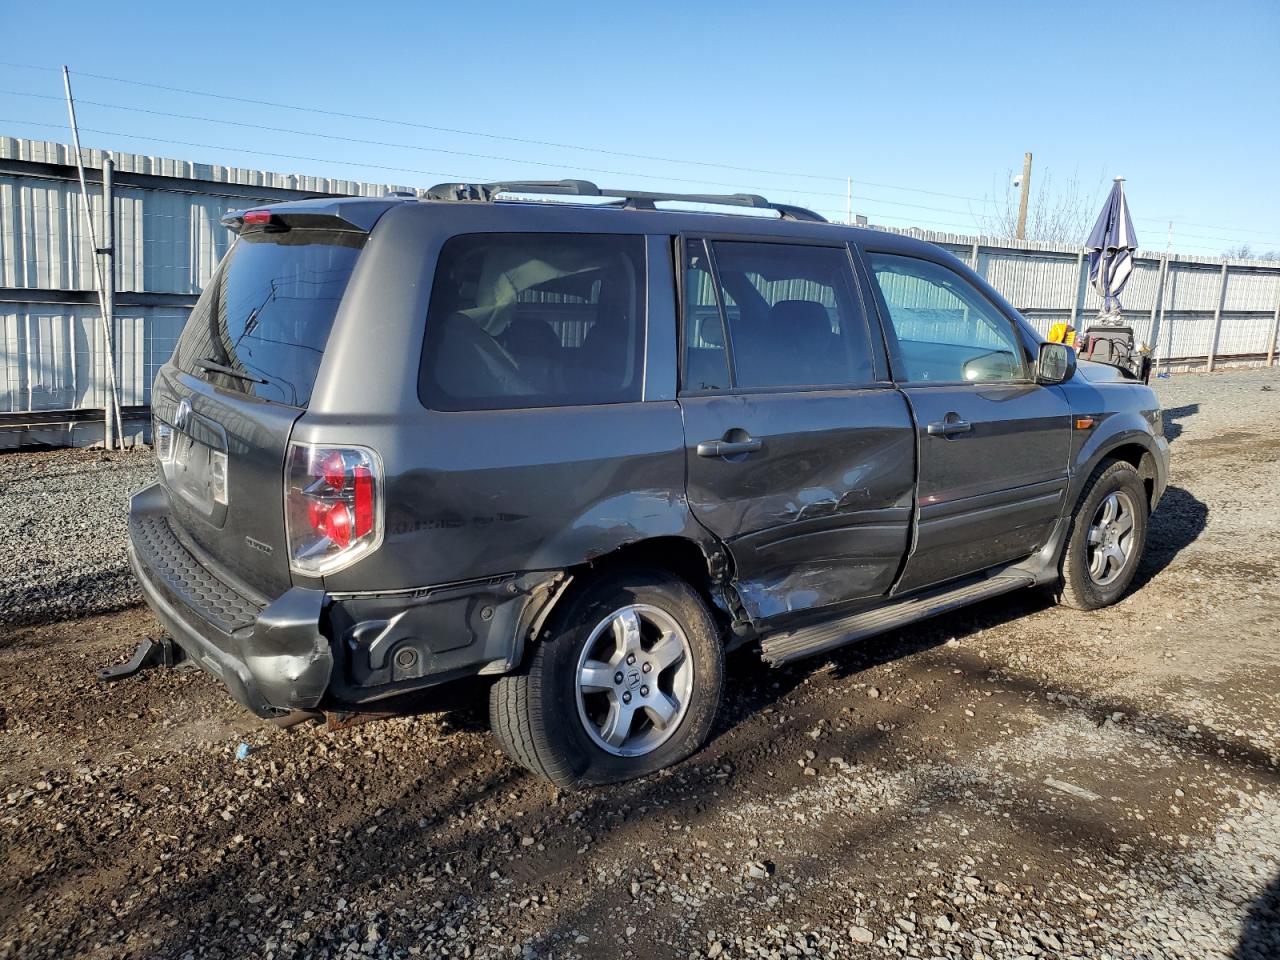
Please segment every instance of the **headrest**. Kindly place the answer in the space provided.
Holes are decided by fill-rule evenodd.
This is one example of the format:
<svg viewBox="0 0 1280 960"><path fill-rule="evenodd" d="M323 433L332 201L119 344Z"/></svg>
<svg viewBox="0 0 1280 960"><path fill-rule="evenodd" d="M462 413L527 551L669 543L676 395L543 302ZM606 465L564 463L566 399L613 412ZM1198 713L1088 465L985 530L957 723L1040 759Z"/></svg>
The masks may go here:
<svg viewBox="0 0 1280 960"><path fill-rule="evenodd" d="M784 300L777 303L770 309L769 326L775 335L783 333L808 340L831 335L831 321L826 309L820 302L809 300Z"/></svg>
<svg viewBox="0 0 1280 960"><path fill-rule="evenodd" d="M707 347L719 348L724 346L723 328L719 314L704 315L699 318L698 337L701 343Z"/></svg>
<svg viewBox="0 0 1280 960"><path fill-rule="evenodd" d="M538 318L517 319L509 325L502 339L506 348L514 353L526 355L540 355L547 354L561 347L560 339L548 322Z"/></svg>

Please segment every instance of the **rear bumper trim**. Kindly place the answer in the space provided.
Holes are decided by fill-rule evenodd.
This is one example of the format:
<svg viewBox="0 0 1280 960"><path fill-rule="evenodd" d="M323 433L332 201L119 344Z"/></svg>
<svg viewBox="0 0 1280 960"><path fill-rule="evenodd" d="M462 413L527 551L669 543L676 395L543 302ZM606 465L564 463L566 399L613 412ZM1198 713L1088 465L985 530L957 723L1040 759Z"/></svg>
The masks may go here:
<svg viewBox="0 0 1280 960"><path fill-rule="evenodd" d="M154 538L164 534L154 521L162 521L168 508L164 491L155 483L136 493L131 500L129 561L149 606L173 638L198 665L223 682L235 699L260 717L271 717L282 711L316 708L327 690L333 668L333 650L319 627L326 599L322 591L293 587L262 609L243 597L220 596L217 611L253 609L255 616L230 618L236 627L188 602L192 592L180 577L186 565L175 551L183 549L177 541L165 543L160 556L179 557L176 563L155 562Z"/></svg>

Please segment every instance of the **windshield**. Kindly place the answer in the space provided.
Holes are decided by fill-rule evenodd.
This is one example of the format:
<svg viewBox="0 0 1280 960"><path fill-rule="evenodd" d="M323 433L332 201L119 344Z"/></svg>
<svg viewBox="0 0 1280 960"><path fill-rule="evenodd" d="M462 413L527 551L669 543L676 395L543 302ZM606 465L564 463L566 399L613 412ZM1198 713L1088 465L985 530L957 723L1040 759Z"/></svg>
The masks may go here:
<svg viewBox="0 0 1280 960"><path fill-rule="evenodd" d="M174 361L179 369L226 389L293 406L305 406L309 400L335 315L366 235L352 232L293 228L286 231L251 231L238 238L197 302L176 347Z"/></svg>

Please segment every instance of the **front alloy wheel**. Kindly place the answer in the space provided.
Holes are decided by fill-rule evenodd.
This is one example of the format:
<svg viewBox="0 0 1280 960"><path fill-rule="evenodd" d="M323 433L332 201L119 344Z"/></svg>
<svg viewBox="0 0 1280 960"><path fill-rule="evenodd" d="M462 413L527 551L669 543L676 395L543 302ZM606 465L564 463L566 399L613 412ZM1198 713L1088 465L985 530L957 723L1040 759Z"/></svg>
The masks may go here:
<svg viewBox="0 0 1280 960"><path fill-rule="evenodd" d="M1138 471L1127 461L1108 461L1099 466L1086 484L1072 517L1071 525L1061 559L1061 602L1078 609L1093 610L1115 603L1132 582L1145 548L1149 510L1145 486Z"/></svg>
<svg viewBox="0 0 1280 960"><path fill-rule="evenodd" d="M1090 576L1097 585L1104 587L1114 582L1125 570L1133 553L1136 542L1135 531L1135 507L1129 494L1122 490L1117 490L1106 495L1095 511L1088 533L1088 568Z"/></svg>

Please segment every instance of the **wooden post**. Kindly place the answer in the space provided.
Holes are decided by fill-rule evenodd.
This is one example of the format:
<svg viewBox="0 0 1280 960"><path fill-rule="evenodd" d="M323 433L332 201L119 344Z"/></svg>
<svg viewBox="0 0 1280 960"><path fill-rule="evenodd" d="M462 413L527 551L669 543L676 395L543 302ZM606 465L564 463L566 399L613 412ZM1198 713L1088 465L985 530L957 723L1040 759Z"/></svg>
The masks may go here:
<svg viewBox="0 0 1280 960"><path fill-rule="evenodd" d="M1225 300L1228 270L1228 263L1224 258L1220 275L1220 284L1216 308L1214 314L1214 324L1213 333L1207 360L1207 371L1212 372L1215 368L1216 354L1218 348L1220 333L1222 311Z"/></svg>
<svg viewBox="0 0 1280 960"><path fill-rule="evenodd" d="M979 266L980 242L976 240L972 243L971 252L971 260L970 265L972 270L976 273L978 273Z"/></svg>
<svg viewBox="0 0 1280 960"><path fill-rule="evenodd" d="M1032 160L1032 153L1027 151L1024 155L1024 163L1020 189L1021 189L1016 234L1016 238L1020 240L1025 239L1025 229L1028 210Z"/></svg>

